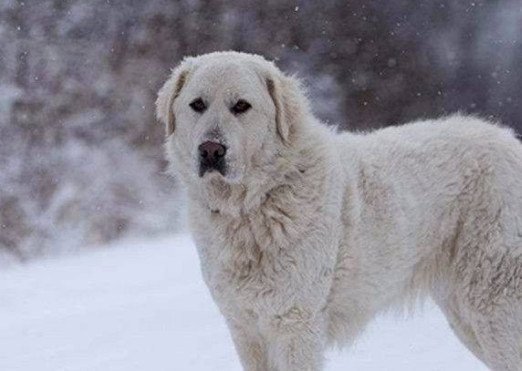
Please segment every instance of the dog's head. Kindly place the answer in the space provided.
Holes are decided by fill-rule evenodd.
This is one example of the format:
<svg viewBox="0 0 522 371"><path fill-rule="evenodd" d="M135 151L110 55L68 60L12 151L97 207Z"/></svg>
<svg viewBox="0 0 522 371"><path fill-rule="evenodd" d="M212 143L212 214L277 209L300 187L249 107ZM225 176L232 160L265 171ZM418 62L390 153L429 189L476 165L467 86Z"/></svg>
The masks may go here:
<svg viewBox="0 0 522 371"><path fill-rule="evenodd" d="M166 125L168 157L176 172L181 172L188 182L204 182L216 177L230 184L240 183L251 173L262 167L264 172L276 161L279 152L290 145L298 124L307 113L307 102L296 79L286 76L271 63L260 56L236 52L217 52L195 57L185 58L174 71L158 93L157 106L157 118Z"/></svg>

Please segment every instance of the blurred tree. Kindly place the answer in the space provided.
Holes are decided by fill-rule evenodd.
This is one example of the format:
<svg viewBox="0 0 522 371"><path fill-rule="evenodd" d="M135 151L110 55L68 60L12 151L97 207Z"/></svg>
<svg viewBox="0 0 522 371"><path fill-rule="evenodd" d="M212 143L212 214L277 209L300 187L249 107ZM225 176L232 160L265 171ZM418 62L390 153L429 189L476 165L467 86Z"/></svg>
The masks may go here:
<svg viewBox="0 0 522 371"><path fill-rule="evenodd" d="M261 6L258 1L192 0L95 0L91 1L67 0L19 1L7 0L0 4L0 251L23 258L48 251L72 250L85 245L102 243L130 234L154 233L174 229L178 207L174 185L161 174L165 166L162 153L163 129L154 119L155 94L171 70L183 56L230 49L259 53L276 61L281 68L304 79L315 111L320 118L344 128L362 130L453 112L457 110L494 117L520 129L522 113L519 96L522 86L522 6L519 0L433 1L400 0L373 2L363 0L319 2L266 0Z"/></svg>

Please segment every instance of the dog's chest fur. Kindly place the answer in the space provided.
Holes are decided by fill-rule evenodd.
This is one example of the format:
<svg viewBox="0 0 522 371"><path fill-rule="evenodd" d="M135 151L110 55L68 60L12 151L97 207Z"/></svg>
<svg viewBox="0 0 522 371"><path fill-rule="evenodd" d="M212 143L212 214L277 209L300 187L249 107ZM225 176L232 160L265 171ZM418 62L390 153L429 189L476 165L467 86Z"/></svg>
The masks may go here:
<svg viewBox="0 0 522 371"><path fill-rule="evenodd" d="M329 286L333 272L334 260L332 244L327 236L334 236L331 230L333 223L331 217L324 208L324 200L318 196L325 194L321 188L300 193L283 187L269 196L256 208L244 214L232 216L211 210L195 203L191 211L191 221L201 260L204 278L222 311L249 314L264 314L289 311L289 303L304 302L319 299L310 297L312 292L325 292L329 290L318 290L318 286ZM316 215L313 221L305 216ZM294 204L297 196L298 203Z"/></svg>

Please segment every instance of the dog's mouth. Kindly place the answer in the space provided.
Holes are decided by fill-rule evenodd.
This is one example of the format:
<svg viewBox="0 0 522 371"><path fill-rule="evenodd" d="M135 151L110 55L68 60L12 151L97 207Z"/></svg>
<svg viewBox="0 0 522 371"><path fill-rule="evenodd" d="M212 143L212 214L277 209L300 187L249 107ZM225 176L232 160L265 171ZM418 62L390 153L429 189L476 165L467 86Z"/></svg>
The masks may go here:
<svg viewBox="0 0 522 371"><path fill-rule="evenodd" d="M202 159L199 164L199 176L202 177L206 174L215 172L220 174L224 177L226 177L227 173L227 167L224 158L221 158L221 159L209 161L209 160Z"/></svg>
<svg viewBox="0 0 522 371"><path fill-rule="evenodd" d="M219 180L224 182L228 184L238 184L242 182L244 178L244 172L238 170L236 162L223 159L223 160L211 162L200 161L198 167L198 173L199 177L202 181L206 182L214 180Z"/></svg>

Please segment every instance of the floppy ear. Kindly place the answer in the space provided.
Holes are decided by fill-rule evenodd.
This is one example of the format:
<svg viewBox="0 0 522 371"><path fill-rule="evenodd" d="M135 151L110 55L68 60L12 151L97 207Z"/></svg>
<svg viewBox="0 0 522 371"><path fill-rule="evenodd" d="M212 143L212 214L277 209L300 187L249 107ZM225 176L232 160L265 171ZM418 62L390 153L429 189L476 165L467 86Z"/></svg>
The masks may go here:
<svg viewBox="0 0 522 371"><path fill-rule="evenodd" d="M187 75L190 70L190 63L183 61L178 67L173 70L170 76L159 91L156 103L156 115L159 121L166 125L166 134L167 136L173 133L175 129L175 117L172 109L172 105L175 99L179 94L186 80Z"/></svg>
<svg viewBox="0 0 522 371"><path fill-rule="evenodd" d="M266 81L268 90L276 109L276 124L278 133L284 142L288 142L295 128L304 117L308 109L308 103L300 83L297 79L283 75L282 73L277 73L276 75L268 77Z"/></svg>

